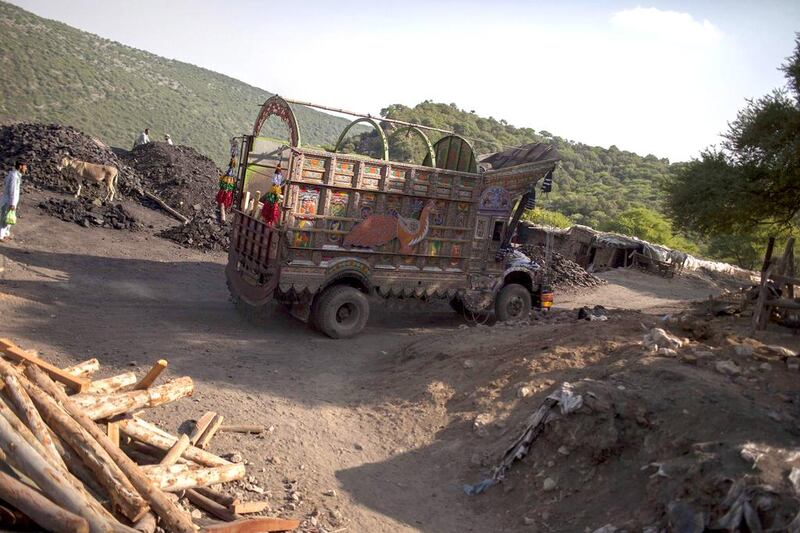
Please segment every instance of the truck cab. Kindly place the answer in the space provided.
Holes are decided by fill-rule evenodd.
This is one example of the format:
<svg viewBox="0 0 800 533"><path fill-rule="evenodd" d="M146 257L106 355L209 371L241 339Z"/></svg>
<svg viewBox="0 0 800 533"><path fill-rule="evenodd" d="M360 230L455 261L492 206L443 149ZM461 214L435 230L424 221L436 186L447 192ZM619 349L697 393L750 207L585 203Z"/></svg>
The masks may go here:
<svg viewBox="0 0 800 533"><path fill-rule="evenodd" d="M533 206L536 182L554 170L559 157L551 147L539 144L490 155L478 161L468 140L448 133L432 144L420 125L404 126L422 137L429 151L421 164L392 161L380 123L365 116L353 122L368 120L379 132L384 146L382 159L338 152L344 132L333 152L302 146L297 122L289 102L275 95L263 105L252 134L238 138L235 147L238 163L226 278L236 304L252 313L277 300L302 321L309 321L329 337L344 338L359 334L369 319L369 296L389 298L447 299L454 308L471 313L495 312L501 321L527 317L532 305L548 307L552 300L543 268L513 248L510 240L524 210ZM287 141L268 140L259 134L265 119L276 115L288 127ZM278 180L281 193L275 207L265 194ZM266 217L265 203L278 214Z"/></svg>

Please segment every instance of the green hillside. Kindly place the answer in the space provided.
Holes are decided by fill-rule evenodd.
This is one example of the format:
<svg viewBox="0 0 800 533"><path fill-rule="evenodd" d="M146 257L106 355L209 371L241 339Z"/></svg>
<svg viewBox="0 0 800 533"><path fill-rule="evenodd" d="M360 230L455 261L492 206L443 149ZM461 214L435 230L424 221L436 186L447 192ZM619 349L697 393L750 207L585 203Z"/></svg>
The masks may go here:
<svg viewBox="0 0 800 533"><path fill-rule="evenodd" d="M223 75L185 63L159 57L35 15L8 3L0 2L0 61L2 76L0 87L0 120L55 122L74 126L115 146L130 148L137 133L149 125L155 139L160 140L164 133L170 133L177 143L190 145L222 164L230 136L250 132L260 105L270 93ZM304 143L318 145L333 142L349 121L301 107L296 109ZM276 124L268 123L264 130L266 134L281 137L285 135L276 119Z"/></svg>
<svg viewBox="0 0 800 533"><path fill-rule="evenodd" d="M167 131L177 143L191 146L224 165L229 137L250 131L260 104L271 94L218 73L135 49L34 15L15 6L0 1L0 62L4 76L0 85L0 120L55 122L72 125L115 146L129 148L137 133L147 125L156 141ZM542 208L568 216L569 220L547 214L547 220L586 224L597 228L632 232L641 237L667 244L686 245L685 240L674 235L669 221L664 218L660 191L669 174L669 161L650 155L644 157L612 147L608 149L590 146L527 127L516 127L503 120L481 117L454 105L426 101L412 108L395 104L381 111L385 116L453 130L472 140L479 154L531 142L544 141L554 144L564 157L555 178L554 191L540 202ZM296 110L305 144L331 146L349 121L300 106ZM392 138L392 157L421 162L424 148L413 138ZM366 153L376 148L377 138L368 128L356 127L345 149ZM284 138L283 125L273 118L264 128L265 134Z"/></svg>
<svg viewBox="0 0 800 533"><path fill-rule="evenodd" d="M612 147L606 149L566 140L545 131L538 132L531 128L513 126L504 120L480 117L474 113L459 109L457 105L426 101L412 108L396 104L381 111L382 116L450 130L471 139L477 153L488 153L531 142L548 142L556 146L562 156L562 162L555 176L553 192L539 201L542 207L567 215L571 221L603 229L612 229L618 225L621 214L633 209L645 207L662 214L661 186L670 174L670 162L651 155L644 157ZM390 137L390 151L393 157L419 162L424 155L424 146L415 136ZM362 153L375 153L378 145L377 135L372 131L349 137L345 149ZM431 131L432 142L442 135Z"/></svg>

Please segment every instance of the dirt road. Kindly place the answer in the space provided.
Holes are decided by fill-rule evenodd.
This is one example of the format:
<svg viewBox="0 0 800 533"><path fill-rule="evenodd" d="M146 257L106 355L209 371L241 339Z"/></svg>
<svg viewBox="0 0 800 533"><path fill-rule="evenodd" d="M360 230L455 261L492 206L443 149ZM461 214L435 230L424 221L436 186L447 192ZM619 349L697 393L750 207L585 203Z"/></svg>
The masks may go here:
<svg viewBox="0 0 800 533"><path fill-rule="evenodd" d="M212 409L225 415L231 423L258 423L275 429L262 438L222 433L211 445L219 453L239 451L247 460L252 482L266 490L274 512L314 520L328 531L369 532L423 531L428 532L494 531L502 524L521 524L520 519L466 497L461 490L464 469L476 451L464 413L449 409L453 391L449 384L452 368L434 365L419 373L395 372L410 357L407 346L454 335L480 352L504 334L486 335L480 329L459 330L462 321L445 307L389 309L378 303L365 334L349 342L327 339L278 311L262 324L245 323L230 303L223 276L224 255L193 252L151 235L153 231L173 222L149 211L130 206L154 230L132 233L101 229L87 229L38 214L34 208L25 209L13 241L1 246L0 304L4 335L64 365L98 356L107 375L134 368L143 371L158 358L169 359L171 375L191 375L196 381L195 403L161 407L150 416L174 432L183 421ZM703 298L717 288L701 281L668 280L637 273L607 273L609 285L589 294L562 297L560 306L602 305L659 312L692 298ZM551 337L553 325L533 325L525 331L540 327ZM286 500L291 491L299 493L299 503Z"/></svg>

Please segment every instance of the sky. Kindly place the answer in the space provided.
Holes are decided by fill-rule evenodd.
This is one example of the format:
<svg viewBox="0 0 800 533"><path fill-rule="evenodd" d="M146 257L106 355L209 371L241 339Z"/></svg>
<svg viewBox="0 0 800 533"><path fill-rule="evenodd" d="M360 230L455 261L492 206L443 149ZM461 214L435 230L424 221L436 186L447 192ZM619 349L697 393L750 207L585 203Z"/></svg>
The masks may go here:
<svg viewBox="0 0 800 533"><path fill-rule="evenodd" d="M591 145L610 146L678 161L697 157L703 148L720 143L720 135L748 99L761 96L786 83L778 68L793 51L795 35L800 29L800 1L670 1L666 2L574 1L551 2L440 0L367 1L147 0L11 0L34 13L149 52L208 68L285 97L374 115L393 102L411 106L426 100L456 104L461 108Z"/></svg>

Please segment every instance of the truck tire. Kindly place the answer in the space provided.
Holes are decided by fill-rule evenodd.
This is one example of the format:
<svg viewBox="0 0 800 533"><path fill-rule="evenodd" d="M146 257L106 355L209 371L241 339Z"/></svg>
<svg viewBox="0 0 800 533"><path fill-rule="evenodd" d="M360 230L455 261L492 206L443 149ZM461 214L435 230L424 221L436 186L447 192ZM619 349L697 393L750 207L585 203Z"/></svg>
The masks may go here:
<svg viewBox="0 0 800 533"><path fill-rule="evenodd" d="M527 318L530 313L532 304L530 292L523 286L519 284L512 283L503 287L500 291L495 301L495 312L498 321L519 320Z"/></svg>
<svg viewBox="0 0 800 533"><path fill-rule="evenodd" d="M319 329L329 337L337 339L353 337L362 331L366 324L369 316L369 303L366 296L359 290L349 286L338 285L326 289L320 296L315 306L314 321Z"/></svg>

